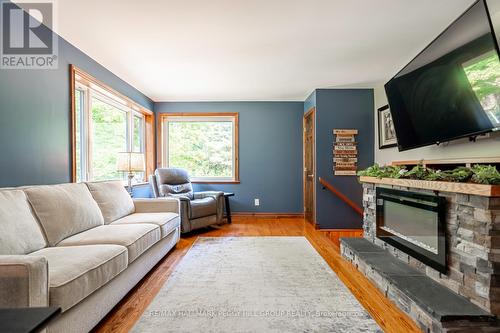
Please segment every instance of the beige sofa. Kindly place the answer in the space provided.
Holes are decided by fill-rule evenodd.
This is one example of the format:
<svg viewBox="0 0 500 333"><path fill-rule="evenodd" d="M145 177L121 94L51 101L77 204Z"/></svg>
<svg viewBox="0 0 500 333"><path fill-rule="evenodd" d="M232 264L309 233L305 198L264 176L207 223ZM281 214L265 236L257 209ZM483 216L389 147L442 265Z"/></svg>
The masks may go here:
<svg viewBox="0 0 500 333"><path fill-rule="evenodd" d="M48 326L47 332L87 332L97 324L176 244L180 236L179 200L171 198L151 199L131 199L121 182L97 182L93 183L67 184L0 189L0 307L20 307L61 306L62 314Z"/></svg>

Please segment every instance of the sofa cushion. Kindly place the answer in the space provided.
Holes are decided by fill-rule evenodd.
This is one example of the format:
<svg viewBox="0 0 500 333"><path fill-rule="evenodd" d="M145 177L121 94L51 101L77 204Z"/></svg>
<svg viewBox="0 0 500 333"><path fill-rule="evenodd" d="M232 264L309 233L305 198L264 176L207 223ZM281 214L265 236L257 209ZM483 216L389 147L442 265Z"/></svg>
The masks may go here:
<svg viewBox="0 0 500 333"><path fill-rule="evenodd" d="M19 190L7 190L5 191L0 191L0 255L20 255L29 253L38 250L47 246L47 242L39 225L32 213L31 208L23 191Z"/></svg>
<svg viewBox="0 0 500 333"><path fill-rule="evenodd" d="M50 247L31 253L30 256L39 256L44 257L48 260L49 274L49 302L50 306L57 306L61 307L63 312L69 309L107 283L121 272L126 269L128 264L127 251L125 247L117 245L90 245L86 246L58 247Z"/></svg>
<svg viewBox="0 0 500 333"><path fill-rule="evenodd" d="M50 246L54 246L63 239L78 233L103 224L103 217L97 204L92 197L86 185L82 184L71 183L57 185L29 187L24 190L44 231Z"/></svg>
<svg viewBox="0 0 500 333"><path fill-rule="evenodd" d="M180 220L178 214L165 212L166 213L135 213L114 221L111 225L120 224L140 224L145 223L154 224L159 226L161 230L161 237L163 238L170 234L170 232L180 225Z"/></svg>
<svg viewBox="0 0 500 333"><path fill-rule="evenodd" d="M75 235L65 239L58 244L58 246L75 246L84 245L107 244L113 244L125 246L128 250L128 257L129 263L133 262L139 256L161 239L161 232L159 226L152 224L140 224L114 225L105 225L94 228Z"/></svg>
<svg viewBox="0 0 500 333"><path fill-rule="evenodd" d="M194 219L217 214L217 201L212 197L209 197L201 199L191 200L190 219Z"/></svg>
<svg viewBox="0 0 500 333"><path fill-rule="evenodd" d="M93 197L98 204L104 218L104 223L108 224L127 215L134 213L135 207L132 199L121 181L106 181L104 182L92 182L86 183Z"/></svg>

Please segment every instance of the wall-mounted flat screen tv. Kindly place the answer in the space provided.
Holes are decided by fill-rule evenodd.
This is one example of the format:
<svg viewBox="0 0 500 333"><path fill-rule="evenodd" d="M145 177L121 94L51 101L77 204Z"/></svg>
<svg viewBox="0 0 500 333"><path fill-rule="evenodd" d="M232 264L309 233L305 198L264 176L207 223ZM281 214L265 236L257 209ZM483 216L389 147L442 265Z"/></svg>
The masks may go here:
<svg viewBox="0 0 500 333"><path fill-rule="evenodd" d="M475 3L393 78L385 86L400 151L449 141L460 138L475 136L500 129L500 67L498 41L495 32L494 22L499 13L500 0L485 1L481 0Z"/></svg>

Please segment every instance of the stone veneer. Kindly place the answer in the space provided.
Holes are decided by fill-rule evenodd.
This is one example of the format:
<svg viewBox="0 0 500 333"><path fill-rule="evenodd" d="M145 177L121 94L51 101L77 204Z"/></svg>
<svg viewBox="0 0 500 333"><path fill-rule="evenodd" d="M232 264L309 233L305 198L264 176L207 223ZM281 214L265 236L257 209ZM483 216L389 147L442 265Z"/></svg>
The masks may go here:
<svg viewBox="0 0 500 333"><path fill-rule="evenodd" d="M341 238L341 255L352 264L378 287L380 291L400 309L412 318L424 333L491 333L500 331L500 324L495 317L463 297L455 293L406 263L391 255L387 251L363 238Z"/></svg>
<svg viewBox="0 0 500 333"><path fill-rule="evenodd" d="M427 275L440 284L465 297L478 306L500 317L500 198L494 198L445 192L439 192L439 196L447 197L446 231L448 273L443 274L424 264L400 250L376 238L376 219L375 190L376 186L433 195L434 191L387 185L376 185L368 183L363 183L364 192L363 196L364 216L363 228L365 238L377 245L387 249L391 254Z"/></svg>

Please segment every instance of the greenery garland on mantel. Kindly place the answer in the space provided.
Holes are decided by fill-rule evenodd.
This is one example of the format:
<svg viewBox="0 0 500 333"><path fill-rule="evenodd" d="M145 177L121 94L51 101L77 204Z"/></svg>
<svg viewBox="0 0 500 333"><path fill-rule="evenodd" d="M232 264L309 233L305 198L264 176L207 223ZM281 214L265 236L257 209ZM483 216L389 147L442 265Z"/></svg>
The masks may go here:
<svg viewBox="0 0 500 333"><path fill-rule="evenodd" d="M364 176L380 178L409 179L417 180L436 181L461 182L465 183L470 182L479 184L496 185L500 185L500 173L495 166L487 165L475 165L471 167L458 167L452 170L448 170L442 171L426 167L422 164L418 164L409 170L404 166L380 166L376 164L366 169L358 172L358 176Z"/></svg>

